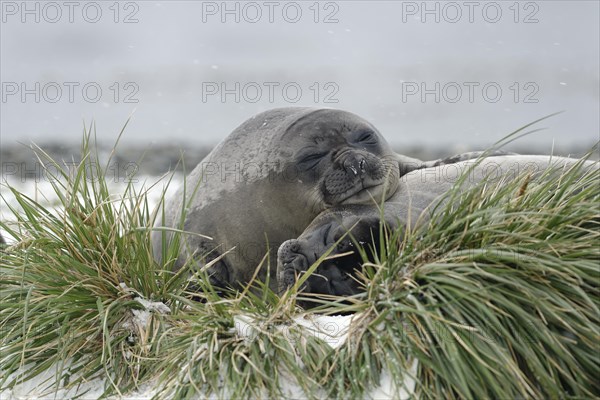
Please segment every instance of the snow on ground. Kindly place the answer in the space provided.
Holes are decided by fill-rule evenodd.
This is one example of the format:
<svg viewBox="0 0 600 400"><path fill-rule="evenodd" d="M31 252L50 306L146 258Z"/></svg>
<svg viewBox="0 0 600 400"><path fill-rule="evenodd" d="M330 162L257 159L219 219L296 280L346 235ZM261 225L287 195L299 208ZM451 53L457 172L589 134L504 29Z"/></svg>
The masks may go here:
<svg viewBox="0 0 600 400"><path fill-rule="evenodd" d="M48 382L54 378L59 366L46 371L34 379L12 389L0 392L0 400L47 400L52 399L59 400L71 398L77 395L83 400L96 400L102 395L105 380L99 379L88 382L75 389L69 390L56 390L48 387ZM350 323L354 316L328 316L301 314L294 319L297 323L308 328L307 331L311 334L324 340L334 348L341 346L346 340ZM385 371L382 372L382 378L379 386L365 397L369 399L408 399L415 388L415 382L410 376L415 376L418 364L414 362L402 385L399 393L394 394L394 387L391 376ZM147 384L142 390L123 396L111 396L108 400L150 400L157 390L151 384ZM240 316L235 318L235 326L239 335L250 340L255 333L251 318L247 316ZM303 391L290 380L282 382L282 390L288 398L301 399L305 398ZM161 305L156 303L150 303L140 298L140 303L149 305L153 309L162 309Z"/></svg>
<svg viewBox="0 0 600 400"><path fill-rule="evenodd" d="M0 399L5 400L61 400L75 398L83 400L96 400L102 395L105 382L102 378L88 382L76 388L70 390L56 389L48 386L57 373L58 367L48 369L37 377L18 386L11 390L9 389L0 392ZM131 393L125 396L112 396L107 399L111 400L149 400L157 392L154 388L147 384L141 391Z"/></svg>
<svg viewBox="0 0 600 400"><path fill-rule="evenodd" d="M3 176L0 182L0 220L5 221L11 221L15 220L14 216L8 207L18 207L18 204L8 187L11 187L46 207L55 207L59 204L59 199L52 186L52 182L44 175L37 178L19 179ZM147 198L150 209L154 208L159 202L165 187L167 196L174 193L182 181L182 177L176 174L168 185L170 176L165 177L149 176L136 176L132 182L137 194L147 192ZM117 198L124 193L128 183L122 180L111 180L107 181L110 192ZM11 239L4 230L0 230L1 235L10 243Z"/></svg>
<svg viewBox="0 0 600 400"><path fill-rule="evenodd" d="M71 390L57 390L48 386L61 366L57 366L47 370L34 379L17 386L11 390L0 391L0 400L60 400L75 397L84 400L94 400L100 397L106 382L102 379L93 380ZM295 317L295 322L306 328L308 333L323 340L334 348L341 346L347 339L349 326L353 316L326 316L307 314L302 314ZM0 217L3 221L14 220L8 207L18 205L7 187L6 183L41 203L50 207L58 205L58 198L54 192L50 182L42 180L32 182L2 181L2 196L0 203ZM393 398L408 398L415 388L415 383L411 376L415 376L417 367L416 361L402 384L404 388L397 396L393 396L394 388L390 375L383 370L380 386L371 392L367 398L379 399ZM147 309L138 311L132 320L132 324L143 324L150 312L166 312L167 308L164 304L151 303L141 298L137 300ZM239 335L250 340L256 332L252 326L252 319L248 316L237 316L235 320L235 329ZM108 400L149 400L156 392L156 388L149 384L141 390L124 396L112 397ZM148 192L148 200L151 207L157 204L167 179L163 179ZM290 380L282 384L283 391L291 398L300 399L304 397L301 389ZM142 177L135 183L136 189L148 188L158 181L158 177ZM116 195L123 193L126 184L122 182L110 182L109 189ZM167 189L167 195L173 193L181 183L181 178L176 178ZM9 243L12 239L2 232ZM281 325L282 330L287 328Z"/></svg>

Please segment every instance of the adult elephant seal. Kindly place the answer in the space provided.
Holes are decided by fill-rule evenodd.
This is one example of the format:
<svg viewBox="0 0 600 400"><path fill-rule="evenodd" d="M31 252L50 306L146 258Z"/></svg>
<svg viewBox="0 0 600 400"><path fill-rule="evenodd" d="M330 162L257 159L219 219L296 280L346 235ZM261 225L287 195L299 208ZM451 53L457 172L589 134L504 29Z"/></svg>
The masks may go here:
<svg viewBox="0 0 600 400"><path fill-rule="evenodd" d="M200 268L206 265L212 284L218 287L240 288L249 282L266 253L267 257L256 278L264 282L269 272L271 289L276 289L276 256L279 245L284 241L298 236L319 213L331 207L342 205L381 202L396 192L400 176L412 170L441 163L457 161L461 157L427 162L396 154L373 125L352 113L331 109L299 108L279 108L259 114L240 125L203 160L188 176L185 183L167 203L157 225L185 231L174 268L178 268L192 255ZM152 233L156 260L168 262L164 245L174 237L164 230L157 229ZM186 210L185 217L181 217L182 208Z"/></svg>
<svg viewBox="0 0 600 400"><path fill-rule="evenodd" d="M349 296L364 290L356 278L356 272L361 270L362 258L355 249L356 243L366 244L379 243L380 225L382 215L386 224L393 229L403 225L413 229L428 221L437 206L447 201L450 197L444 195L457 184L461 185L459 189L465 190L484 181L488 182L500 179L510 180L527 173L534 177L551 167L556 169L556 174L580 161L567 158L543 156L497 156L478 161L463 161L455 164L417 170L407 174L401 178L400 187L383 205L383 209L375 205L356 205L335 207L320 214L297 239L289 240L282 244L278 252L278 271L279 291L282 292L295 283L297 279L328 250L331 257L347 252L347 256L328 258L322 262L305 282L302 289L305 293L314 293L341 296ZM586 162L585 167L599 168L597 163ZM364 246L368 257L372 258L370 246ZM465 179L458 180L463 173L467 174Z"/></svg>

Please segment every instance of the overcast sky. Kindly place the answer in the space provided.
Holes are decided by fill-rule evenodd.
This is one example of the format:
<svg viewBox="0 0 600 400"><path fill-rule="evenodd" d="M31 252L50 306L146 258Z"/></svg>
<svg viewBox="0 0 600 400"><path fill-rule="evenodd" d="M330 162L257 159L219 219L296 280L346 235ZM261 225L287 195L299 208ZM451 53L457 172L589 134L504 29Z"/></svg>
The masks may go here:
<svg viewBox="0 0 600 400"><path fill-rule="evenodd" d="M538 118L561 110L566 112L541 123L550 129L524 140L548 150L554 144L591 143L599 139L599 1L476 2L426 2L374 1L226 2L175 1L95 2L2 2L0 72L2 84L0 131L2 145L18 142L80 141L83 121L96 120L99 137L111 143L130 114L134 114L124 139L141 143L176 143L215 144L251 115L273 107L298 105L343 108L369 119L395 146L421 144L428 146L462 145L468 147L489 145L511 131Z"/></svg>

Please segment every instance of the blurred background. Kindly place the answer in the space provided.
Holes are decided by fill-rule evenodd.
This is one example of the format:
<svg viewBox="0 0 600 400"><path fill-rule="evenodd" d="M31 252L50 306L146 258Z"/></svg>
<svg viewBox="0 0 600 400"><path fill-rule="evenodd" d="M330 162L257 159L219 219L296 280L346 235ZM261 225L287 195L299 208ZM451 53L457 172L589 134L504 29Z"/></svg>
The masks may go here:
<svg viewBox="0 0 600 400"><path fill-rule="evenodd" d="M188 164L194 164L245 119L272 107L305 106L341 108L358 114L374 124L399 153L427 158L486 147L518 128L548 114L565 111L537 125L547 129L517 141L510 149L526 153L582 154L599 140L599 23L599 1L412 2L408 1L296 1L249 2L151 1L42 2L2 1L0 52L1 98L0 136L3 174L14 173L14 165L28 158L25 145L33 142L68 160L77 151L85 124L95 123L99 145L110 150L127 119L132 116L119 147L121 162L134 161L143 151L150 155L142 166L149 175L173 169L183 150Z"/></svg>

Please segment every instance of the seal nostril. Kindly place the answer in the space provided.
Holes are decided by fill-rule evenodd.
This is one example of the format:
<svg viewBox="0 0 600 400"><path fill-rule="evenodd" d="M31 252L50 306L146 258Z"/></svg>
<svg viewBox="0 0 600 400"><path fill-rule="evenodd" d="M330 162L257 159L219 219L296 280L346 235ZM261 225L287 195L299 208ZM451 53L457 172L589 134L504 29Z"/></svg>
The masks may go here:
<svg viewBox="0 0 600 400"><path fill-rule="evenodd" d="M360 160L359 165L360 171L364 173L366 169L366 162L364 158Z"/></svg>
<svg viewBox="0 0 600 400"><path fill-rule="evenodd" d="M354 161L355 160L345 159L342 164L343 168L347 171L351 171L355 176L359 174L358 173L357 167Z"/></svg>
<svg viewBox="0 0 600 400"><path fill-rule="evenodd" d="M290 249L292 252L297 253L299 251L299 247L298 243L293 243L292 245L291 243Z"/></svg>

